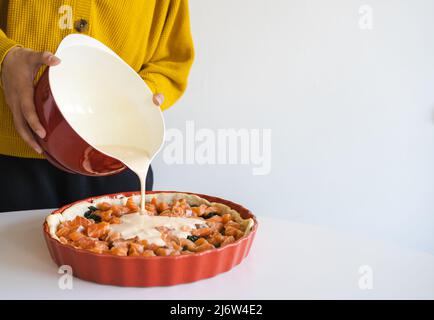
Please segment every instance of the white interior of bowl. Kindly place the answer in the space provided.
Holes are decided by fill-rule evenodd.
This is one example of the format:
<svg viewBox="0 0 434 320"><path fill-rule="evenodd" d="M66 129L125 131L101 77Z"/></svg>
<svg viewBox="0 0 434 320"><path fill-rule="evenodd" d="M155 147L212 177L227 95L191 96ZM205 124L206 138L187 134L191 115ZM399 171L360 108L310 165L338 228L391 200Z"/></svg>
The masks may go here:
<svg viewBox="0 0 434 320"><path fill-rule="evenodd" d="M108 154L97 146L126 146L145 150L151 158L159 151L164 140L164 122L161 110L153 104L151 91L140 76L126 63L110 49L100 42L88 36L73 34L64 38L55 55L62 60L58 66L50 68L49 73L50 86L57 105L64 118L77 133L88 143L98 150Z"/></svg>

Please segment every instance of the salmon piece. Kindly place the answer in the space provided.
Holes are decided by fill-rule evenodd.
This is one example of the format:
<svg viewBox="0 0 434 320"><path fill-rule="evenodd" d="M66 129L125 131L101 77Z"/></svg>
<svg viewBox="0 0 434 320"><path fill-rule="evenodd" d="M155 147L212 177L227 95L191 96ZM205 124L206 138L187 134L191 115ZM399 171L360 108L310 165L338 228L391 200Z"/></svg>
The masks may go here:
<svg viewBox="0 0 434 320"><path fill-rule="evenodd" d="M228 227L232 227L237 229L241 229L241 225L239 223L232 221L230 221L225 224L225 228Z"/></svg>
<svg viewBox="0 0 434 320"><path fill-rule="evenodd" d="M165 242L169 248L173 248L178 250L178 249L182 248L181 244L180 243L180 239L176 236L169 232L164 236L162 236L163 241L165 241Z"/></svg>
<svg viewBox="0 0 434 320"><path fill-rule="evenodd" d="M170 248L171 248L176 251L178 251L182 250L182 246L178 243L175 241L170 241L168 244Z"/></svg>
<svg viewBox="0 0 434 320"><path fill-rule="evenodd" d="M201 252L213 249L216 248L213 245L207 242L206 242L202 244L198 246L197 245L195 252Z"/></svg>
<svg viewBox="0 0 434 320"><path fill-rule="evenodd" d="M187 202L187 200L185 199L179 199L173 206L173 208L179 208L178 211L179 212L184 216L187 210L191 212L191 208Z"/></svg>
<svg viewBox="0 0 434 320"><path fill-rule="evenodd" d="M226 236L234 236L236 240L237 239L242 238L240 237L244 236L244 232L237 228L232 226L227 226L230 224L226 224L225 227L225 232L224 232Z"/></svg>
<svg viewBox="0 0 434 320"><path fill-rule="evenodd" d="M153 197L150 202L151 204L157 207L158 203L158 201L156 197Z"/></svg>
<svg viewBox="0 0 434 320"><path fill-rule="evenodd" d="M71 228L71 221L64 221L63 223L62 221L58 227L59 228L64 227Z"/></svg>
<svg viewBox="0 0 434 320"><path fill-rule="evenodd" d="M195 229L191 231L191 234L195 236L204 237L209 236L212 232L213 230L210 228L202 228L198 229Z"/></svg>
<svg viewBox="0 0 434 320"><path fill-rule="evenodd" d="M72 229L76 229L81 226L85 226L90 224L93 222L81 216L77 216L72 220L67 221L62 224L65 227L67 227Z"/></svg>
<svg viewBox="0 0 434 320"><path fill-rule="evenodd" d="M76 222L78 221L70 220L68 221L66 221L62 223L63 228L64 227L67 227L71 229L71 231L78 229L79 226L80 228L80 225Z"/></svg>
<svg viewBox="0 0 434 320"><path fill-rule="evenodd" d="M118 239L112 242L112 246L116 248L126 248L128 251L128 246L130 242L130 241L122 239Z"/></svg>
<svg viewBox="0 0 434 320"><path fill-rule="evenodd" d="M183 250L182 252L181 250L181 255L187 255L195 253L194 252L187 250Z"/></svg>
<svg viewBox="0 0 434 320"><path fill-rule="evenodd" d="M86 227L92 224L93 222L90 220L84 217L80 216L77 216L72 220L70 225L73 227L79 227L81 226Z"/></svg>
<svg viewBox="0 0 434 320"><path fill-rule="evenodd" d="M101 202L103 203L99 203L97 206L98 209L102 211L105 211L111 209L111 204L110 204L106 202Z"/></svg>
<svg viewBox="0 0 434 320"><path fill-rule="evenodd" d="M200 206L191 208L192 211L195 215L200 217L201 216L205 214L207 207L207 206L203 204L201 205Z"/></svg>
<svg viewBox="0 0 434 320"><path fill-rule="evenodd" d="M118 232L117 232L110 230L107 234L107 235L105 239L105 241L111 242L117 240L121 238L121 234Z"/></svg>
<svg viewBox="0 0 434 320"><path fill-rule="evenodd" d="M128 248L126 247L112 247L109 252L113 255L120 256L127 256L128 254Z"/></svg>
<svg viewBox="0 0 434 320"><path fill-rule="evenodd" d="M167 256L171 254L172 252L172 250L168 248L164 248L160 247L159 248L155 250L155 254L158 256Z"/></svg>
<svg viewBox="0 0 434 320"><path fill-rule="evenodd" d="M212 232L219 232L223 231L224 227L223 223L219 222L209 222L207 219L207 225L211 228Z"/></svg>
<svg viewBox="0 0 434 320"><path fill-rule="evenodd" d="M68 236L68 234L72 231L71 228L65 226L61 226L56 232L56 234L60 239L60 237L64 237Z"/></svg>
<svg viewBox="0 0 434 320"><path fill-rule="evenodd" d="M219 246L224 240L225 239L223 235L219 232L215 232L209 239L208 242L214 245L215 246Z"/></svg>
<svg viewBox="0 0 434 320"><path fill-rule="evenodd" d="M80 224L81 226L86 227L94 223L92 220L86 218L81 216L77 216L80 222Z"/></svg>
<svg viewBox="0 0 434 320"><path fill-rule="evenodd" d="M80 226L79 225L75 219L74 219L72 220L71 220L64 222L64 226L67 227L71 228L72 229L76 229Z"/></svg>
<svg viewBox="0 0 434 320"><path fill-rule="evenodd" d="M125 214L129 213L130 209L128 207L124 206L117 205L113 205L111 208L113 216L120 217Z"/></svg>
<svg viewBox="0 0 434 320"><path fill-rule="evenodd" d="M91 248L89 250L95 253L100 253L98 254L104 253L109 250L108 244L106 242L102 241L94 241L94 246Z"/></svg>
<svg viewBox="0 0 434 320"><path fill-rule="evenodd" d="M148 245L148 249L154 251L155 253L157 249L160 248L158 245L152 243Z"/></svg>
<svg viewBox="0 0 434 320"><path fill-rule="evenodd" d="M131 197L127 199L126 206L130 211L131 212L138 212L139 210L139 209L138 205L134 202L132 197Z"/></svg>
<svg viewBox="0 0 434 320"><path fill-rule="evenodd" d="M142 244L144 248L148 248L149 245L147 240L139 240L138 243Z"/></svg>
<svg viewBox="0 0 434 320"><path fill-rule="evenodd" d="M161 239L165 242L165 244L169 246L172 239L172 238L167 232L166 234L162 233L161 235Z"/></svg>
<svg viewBox="0 0 434 320"><path fill-rule="evenodd" d="M223 233L224 228L224 224L222 223L216 223L214 227L215 230L221 233L222 231Z"/></svg>
<svg viewBox="0 0 434 320"><path fill-rule="evenodd" d="M155 256L156 256L153 250L144 250L144 253L143 251L142 256L148 257Z"/></svg>
<svg viewBox="0 0 434 320"><path fill-rule="evenodd" d="M171 215L169 216L177 217L181 217L186 216L186 211L182 207L176 206L178 207L173 207L170 209Z"/></svg>
<svg viewBox="0 0 434 320"><path fill-rule="evenodd" d="M160 213L166 210L170 209L170 207L167 203L163 202L158 203L156 206L159 213L160 211Z"/></svg>
<svg viewBox="0 0 434 320"><path fill-rule="evenodd" d="M184 238L180 239L180 245L184 248L186 248L191 251L194 251L196 247L195 243L188 239L182 239Z"/></svg>
<svg viewBox="0 0 434 320"><path fill-rule="evenodd" d="M229 236L233 236L237 233L236 232L237 229L229 226L230 227L225 226L225 228L224 235Z"/></svg>
<svg viewBox="0 0 434 320"><path fill-rule="evenodd" d="M190 206L185 199L185 204L182 205L182 208L186 210L191 211L192 208Z"/></svg>
<svg viewBox="0 0 434 320"><path fill-rule="evenodd" d="M103 211L100 212L99 215L103 221L109 222L111 220L113 211L110 208L109 210Z"/></svg>
<svg viewBox="0 0 434 320"><path fill-rule="evenodd" d="M102 223L94 224L93 224L87 227L86 231L88 236L94 238L99 238L104 236L108 233L110 224L106 222L100 222Z"/></svg>
<svg viewBox="0 0 434 320"><path fill-rule="evenodd" d="M235 238L232 236L227 236L229 237L225 237L224 241L221 243L221 247L223 247L231 243L235 242Z"/></svg>
<svg viewBox="0 0 434 320"><path fill-rule="evenodd" d="M237 232L238 229L235 228L231 226L225 226L225 230L224 234L227 236L234 236Z"/></svg>
<svg viewBox="0 0 434 320"><path fill-rule="evenodd" d="M142 244L136 243L130 243L128 254L128 255L133 256L139 256L143 253L144 249L144 246Z"/></svg>
<svg viewBox="0 0 434 320"><path fill-rule="evenodd" d="M121 223L121 219L118 217L115 216L111 218L109 222L111 224L119 224Z"/></svg>
<svg viewBox="0 0 434 320"><path fill-rule="evenodd" d="M187 206L187 200L185 199L180 199L179 201L178 199L178 204L179 206L183 206L183 207Z"/></svg>
<svg viewBox="0 0 434 320"><path fill-rule="evenodd" d="M112 215L117 216L117 217L121 216L121 212L122 212L121 206L117 205L112 205L111 209L109 210L112 210Z"/></svg>
<svg viewBox="0 0 434 320"><path fill-rule="evenodd" d="M146 203L145 206L145 210L147 211L148 215L151 215L152 216L157 214L157 210L156 206L150 203Z"/></svg>
<svg viewBox="0 0 434 320"><path fill-rule="evenodd" d="M220 224L223 220L223 218L222 217L218 215L215 215L207 219L206 220L206 221L213 222L220 222Z"/></svg>
<svg viewBox="0 0 434 320"><path fill-rule="evenodd" d="M222 221L221 222L225 224L232 220L232 216L228 213L226 215L225 213L222 217Z"/></svg>
<svg viewBox="0 0 434 320"><path fill-rule="evenodd" d="M201 244L207 243L207 240L204 238L200 238L193 243L197 246L203 245Z"/></svg>
<svg viewBox="0 0 434 320"><path fill-rule="evenodd" d="M103 241L95 241L94 244L94 248L97 248L98 250L105 251L109 249L108 244L107 242Z"/></svg>
<svg viewBox="0 0 434 320"><path fill-rule="evenodd" d="M83 249L89 249L94 247L94 242L96 241L87 237L81 237L81 238L74 242L72 243L76 246Z"/></svg>
<svg viewBox="0 0 434 320"><path fill-rule="evenodd" d="M86 236L82 233L77 231L72 231L74 232L71 232L68 236L69 239L75 242L76 241L77 241L83 237L84 237Z"/></svg>
<svg viewBox="0 0 434 320"><path fill-rule="evenodd" d="M182 208L184 207L178 206L177 207L173 207L172 210L172 215L178 217L182 217L186 215L186 209Z"/></svg>

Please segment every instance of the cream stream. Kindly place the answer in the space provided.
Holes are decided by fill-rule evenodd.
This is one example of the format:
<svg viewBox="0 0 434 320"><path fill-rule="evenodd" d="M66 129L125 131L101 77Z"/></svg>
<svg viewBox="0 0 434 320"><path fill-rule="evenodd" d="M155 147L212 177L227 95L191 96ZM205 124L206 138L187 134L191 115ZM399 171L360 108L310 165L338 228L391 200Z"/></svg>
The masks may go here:
<svg viewBox="0 0 434 320"><path fill-rule="evenodd" d="M145 206L145 202L146 180L147 174L150 164L150 159L149 154L145 151L141 149L132 147L124 146L97 146L98 149L121 161L134 172L135 172L140 181L141 201L140 206L141 214L146 214Z"/></svg>

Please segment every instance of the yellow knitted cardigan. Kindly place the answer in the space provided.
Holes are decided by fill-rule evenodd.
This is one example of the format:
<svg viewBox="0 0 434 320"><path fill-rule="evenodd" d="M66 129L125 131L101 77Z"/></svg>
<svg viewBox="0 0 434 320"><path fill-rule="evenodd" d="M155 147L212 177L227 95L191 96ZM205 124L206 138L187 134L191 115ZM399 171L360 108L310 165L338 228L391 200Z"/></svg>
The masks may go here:
<svg viewBox="0 0 434 320"><path fill-rule="evenodd" d="M188 5L187 0L54 0L47 1L28 0L0 0L0 66L10 49L18 45L40 51L55 51L61 40L68 34L79 33L90 35L107 45L128 63L144 80L154 93L162 93L166 97L161 109L167 109L180 97L186 88L188 75L194 58L194 51L190 28ZM5 102L3 90L0 90L0 154L30 158L42 158L20 138L14 127L12 115ZM41 75L42 69L38 74L37 78Z"/></svg>

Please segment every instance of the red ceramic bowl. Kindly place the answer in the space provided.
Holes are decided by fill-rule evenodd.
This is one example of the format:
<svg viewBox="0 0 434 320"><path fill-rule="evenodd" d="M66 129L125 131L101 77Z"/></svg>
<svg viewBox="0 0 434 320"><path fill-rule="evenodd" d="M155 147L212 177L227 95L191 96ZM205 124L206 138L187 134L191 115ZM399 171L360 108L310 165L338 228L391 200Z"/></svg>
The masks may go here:
<svg viewBox="0 0 434 320"><path fill-rule="evenodd" d="M113 146L124 146L142 150L153 156L160 150L164 140L164 121L161 110L153 104L153 93L142 78L124 61L114 52L96 39L81 34L70 34L63 39L55 53L61 60L60 64L46 69L36 85L34 99L37 114L47 133L44 139L36 138L43 149L48 160L62 170L89 176L102 176L115 174L125 169L124 164L110 156L103 148Z"/></svg>
<svg viewBox="0 0 434 320"><path fill-rule="evenodd" d="M47 68L36 85L34 99L37 114L42 125L45 129L47 133L44 139L40 139L36 134L35 137L42 148L48 161L60 169L68 172L91 176L100 176L116 174L122 171L126 168L123 163L98 151L91 146L75 132L62 115L55 101L50 87L49 74L49 68Z"/></svg>
<svg viewBox="0 0 434 320"><path fill-rule="evenodd" d="M67 265L72 267L73 275L84 280L110 285L143 287L154 286L167 286L191 282L211 277L229 270L240 263L248 254L258 227L258 223L254 215L245 207L227 200L207 195L197 194L199 196L211 202L218 202L226 205L240 213L241 217L245 219L250 218L254 219L254 226L248 235L231 244L224 247L190 255L145 257L124 257L93 253L89 251L61 244L58 240L52 238L49 232L47 222L43 226L45 239L52 258L58 266ZM139 192L132 192L108 195L114 197L120 194L127 196L137 195ZM62 212L69 207L79 202L67 205L53 212L53 214ZM175 193L175 191L153 191L146 194L165 193ZM91 201L100 197L94 197L81 201Z"/></svg>

